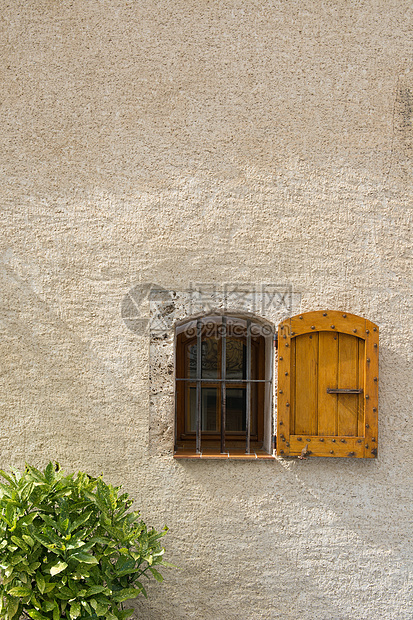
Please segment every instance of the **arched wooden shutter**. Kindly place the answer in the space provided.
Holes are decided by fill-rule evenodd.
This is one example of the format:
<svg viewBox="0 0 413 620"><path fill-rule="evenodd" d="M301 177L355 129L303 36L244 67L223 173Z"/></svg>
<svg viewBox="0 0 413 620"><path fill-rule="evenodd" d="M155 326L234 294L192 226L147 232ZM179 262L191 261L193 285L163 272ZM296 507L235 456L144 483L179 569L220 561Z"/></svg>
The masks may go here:
<svg viewBox="0 0 413 620"><path fill-rule="evenodd" d="M374 458L377 454L378 366L378 348L379 332L378 327L366 319L350 314L329 310L310 312L287 319L279 325L278 338L279 367L278 376L278 412L277 454L283 456L306 455L318 456Z"/></svg>

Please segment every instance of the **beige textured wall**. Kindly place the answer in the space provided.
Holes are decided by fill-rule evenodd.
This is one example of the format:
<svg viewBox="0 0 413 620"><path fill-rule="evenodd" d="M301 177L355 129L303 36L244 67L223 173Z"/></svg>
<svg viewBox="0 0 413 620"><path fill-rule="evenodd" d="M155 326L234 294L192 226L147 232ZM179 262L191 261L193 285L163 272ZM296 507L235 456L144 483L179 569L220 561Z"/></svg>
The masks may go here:
<svg viewBox="0 0 413 620"><path fill-rule="evenodd" d="M58 459L66 468L82 468L126 486L151 524L168 524L167 558L182 569L165 571L166 584L150 586L150 600L137 602L137 614L141 620L313 620L409 620L413 617L411 557L413 435L411 390L412 314L411 228L413 140L412 4L406 0L196 0L2 0L0 13L1 83L0 132L1 185L0 192L1 466ZM281 282L291 285L301 300L300 311L330 307L360 314L377 323L381 329L379 455L376 461L324 459L264 462L174 462L170 455L149 450L149 339L128 329L121 317L121 302L132 287L149 281L176 292L187 289L190 282L241 283Z"/></svg>

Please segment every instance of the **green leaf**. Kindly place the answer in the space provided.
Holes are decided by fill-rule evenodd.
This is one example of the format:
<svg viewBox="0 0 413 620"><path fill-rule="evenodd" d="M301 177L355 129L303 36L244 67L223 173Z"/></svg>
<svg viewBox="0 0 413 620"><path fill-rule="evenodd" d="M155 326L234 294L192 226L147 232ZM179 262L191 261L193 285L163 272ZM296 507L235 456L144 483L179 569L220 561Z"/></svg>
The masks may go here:
<svg viewBox="0 0 413 620"><path fill-rule="evenodd" d="M53 593L54 598L56 598L60 600L67 601L73 598L73 593L69 588L65 587L61 587Z"/></svg>
<svg viewBox="0 0 413 620"><path fill-rule="evenodd" d="M29 573L31 574L40 567L41 563L39 562L32 562L29 566Z"/></svg>
<svg viewBox="0 0 413 620"><path fill-rule="evenodd" d="M106 590L106 586L94 585L90 587L85 594L85 598L88 597L93 596L100 593L104 592Z"/></svg>
<svg viewBox="0 0 413 620"><path fill-rule="evenodd" d="M166 562L162 560L161 565L165 567L173 568L177 568L177 566L171 563Z"/></svg>
<svg viewBox="0 0 413 620"><path fill-rule="evenodd" d="M116 563L116 568L118 572L127 570L126 571L135 567L135 561L132 559L126 556L120 556L117 562Z"/></svg>
<svg viewBox="0 0 413 620"><path fill-rule="evenodd" d="M91 542L97 543L103 545L108 545L113 544L113 542L110 538L106 538L102 536L94 536L90 539L90 543Z"/></svg>
<svg viewBox="0 0 413 620"><path fill-rule="evenodd" d="M35 467L30 465L26 465L26 469L29 477L34 480L41 484L45 484L46 483L46 479L44 475Z"/></svg>
<svg viewBox="0 0 413 620"><path fill-rule="evenodd" d="M154 577L158 582L162 582L163 581L163 577L155 568L151 567L149 567L150 572L151 572Z"/></svg>
<svg viewBox="0 0 413 620"><path fill-rule="evenodd" d="M53 550L55 549L55 545L51 544L50 540L44 535L40 532L37 532L33 530L32 529L31 534L32 536L45 547L48 549Z"/></svg>
<svg viewBox="0 0 413 620"><path fill-rule="evenodd" d="M18 526L21 527L23 526L32 524L38 515L38 514L37 510L36 512L32 512L22 517L18 520Z"/></svg>
<svg viewBox="0 0 413 620"><path fill-rule="evenodd" d="M8 603L7 604L7 613L6 618L8 618L8 620L12 619L18 613L19 607L19 601L16 599L9 599Z"/></svg>
<svg viewBox="0 0 413 620"><path fill-rule="evenodd" d="M90 511L85 513L80 517L73 522L70 528L70 532L76 531L79 527L88 521L93 513L93 511Z"/></svg>
<svg viewBox="0 0 413 620"><path fill-rule="evenodd" d="M34 593L31 595L30 602L33 606L34 605L35 608L39 610L41 609L41 606Z"/></svg>
<svg viewBox="0 0 413 620"><path fill-rule="evenodd" d="M17 486L15 479L12 475L13 474L7 474L2 470L0 470L0 475L8 481L13 488L16 488Z"/></svg>
<svg viewBox="0 0 413 620"><path fill-rule="evenodd" d="M66 562L58 562L58 563L51 567L50 570L50 574L53 576L63 571L68 565Z"/></svg>
<svg viewBox="0 0 413 620"><path fill-rule="evenodd" d="M51 462L50 461L46 468L44 473L45 475L46 481L50 484L54 481L55 477L55 473L53 463Z"/></svg>
<svg viewBox="0 0 413 620"><path fill-rule="evenodd" d="M12 566L8 566L5 570L5 577L8 578L12 575L14 571L14 567Z"/></svg>
<svg viewBox="0 0 413 620"><path fill-rule="evenodd" d="M148 598L148 595L146 590L141 582L137 581L134 583L139 586L140 590L145 597L146 598Z"/></svg>
<svg viewBox="0 0 413 620"><path fill-rule="evenodd" d="M123 602L123 601L136 598L139 595L143 588L137 588L129 587L131 588L126 588L121 590L117 592L113 595L113 600L116 602Z"/></svg>
<svg viewBox="0 0 413 620"><path fill-rule="evenodd" d="M40 516L47 525L52 528L57 529L58 529L58 525L56 521L52 519L49 515L45 514L40 514Z"/></svg>
<svg viewBox="0 0 413 620"><path fill-rule="evenodd" d="M46 584L44 578L41 573L37 573L36 576L36 583L38 587L41 594L43 594L44 593Z"/></svg>
<svg viewBox="0 0 413 620"><path fill-rule="evenodd" d="M98 560L93 556L85 552L76 552L70 556L70 559L74 559L80 562L88 564L98 564Z"/></svg>
<svg viewBox="0 0 413 620"><path fill-rule="evenodd" d="M12 537L11 535L11 540L17 545L24 551L28 551L28 547L25 542L21 539L14 535Z"/></svg>
<svg viewBox="0 0 413 620"><path fill-rule="evenodd" d="M108 606L107 602L106 604L100 602L95 599L90 599L90 603L92 607L95 611L98 616L104 616L108 610Z"/></svg>
<svg viewBox="0 0 413 620"><path fill-rule="evenodd" d="M53 620L60 620L60 612L59 607L55 601L55 605L53 611Z"/></svg>
<svg viewBox="0 0 413 620"><path fill-rule="evenodd" d="M33 481L29 481L28 483L24 485L23 489L21 491L21 500L23 501L27 500L27 499L31 494L34 486L34 482Z"/></svg>
<svg viewBox="0 0 413 620"><path fill-rule="evenodd" d="M22 539L31 547L33 547L35 543L32 537L26 534L22 534Z"/></svg>
<svg viewBox="0 0 413 620"><path fill-rule="evenodd" d="M82 600L81 603L82 606L89 615L91 616L93 613L91 606L86 601Z"/></svg>
<svg viewBox="0 0 413 620"><path fill-rule="evenodd" d="M27 609L27 614L34 620L49 620L49 618L41 613L35 609L29 609L28 611Z"/></svg>
<svg viewBox="0 0 413 620"><path fill-rule="evenodd" d="M118 616L119 620L124 620L130 616L134 613L134 609L132 608L128 608L130 609L121 610L118 612Z"/></svg>
<svg viewBox="0 0 413 620"><path fill-rule="evenodd" d="M29 587L18 586L18 587L11 588L8 592L11 596L23 598L31 596L33 590Z"/></svg>

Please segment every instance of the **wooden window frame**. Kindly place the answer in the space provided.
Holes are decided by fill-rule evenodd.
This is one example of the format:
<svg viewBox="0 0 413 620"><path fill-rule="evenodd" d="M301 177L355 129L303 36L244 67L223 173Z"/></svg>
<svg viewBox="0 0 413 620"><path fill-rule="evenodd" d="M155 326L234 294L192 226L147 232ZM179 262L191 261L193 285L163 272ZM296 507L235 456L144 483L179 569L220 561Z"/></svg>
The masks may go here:
<svg viewBox="0 0 413 620"><path fill-rule="evenodd" d="M355 315L337 311L324 310L297 315L284 321L279 325L278 334L279 345L277 401L277 456L307 456L373 458L377 457L378 433L378 410L379 330L378 326L364 318ZM292 427L296 395L293 390L295 367L294 355L295 339L304 334L312 334L322 332L344 334L355 336L364 343L361 359L364 380L361 389L363 407L356 435L342 434L295 433ZM347 397L347 393L356 394L359 390L345 390L338 387L329 393L343 394L343 398ZM323 405L321 397L316 406L316 416L323 415Z"/></svg>
<svg viewBox="0 0 413 620"><path fill-rule="evenodd" d="M270 379L266 379L266 341L264 335L256 336L251 335L253 327L263 328L261 324L252 318L227 314L201 317L188 321L182 325L176 337L176 389L175 458L274 458L263 447L264 438L265 404L265 384L272 383L272 368ZM218 376L216 381L212 379L202 379L198 367L201 358L197 357L197 378L189 377L186 366L187 351L189 346L204 341L207 337L206 325L211 325L211 321L221 322L218 338ZM217 414L219 422L217 431L201 431L200 418L197 413L196 431L188 430L186 418L188 414L188 390L192 387L197 389L197 411L201 406L199 401L202 388L213 387L217 390ZM246 332L242 334L231 334L231 338L239 338L246 347L246 378L241 380L225 378L226 362L224 358L226 350L227 321L232 322L243 321L246 325ZM231 387L246 390L246 408L246 431L229 431L225 429L226 390ZM251 410L256 409L256 433L251 432ZM266 336L273 335L273 330L268 326ZM254 369L257 379L251 378L251 373ZM181 328L192 324L192 330ZM252 368L254 358L256 368Z"/></svg>

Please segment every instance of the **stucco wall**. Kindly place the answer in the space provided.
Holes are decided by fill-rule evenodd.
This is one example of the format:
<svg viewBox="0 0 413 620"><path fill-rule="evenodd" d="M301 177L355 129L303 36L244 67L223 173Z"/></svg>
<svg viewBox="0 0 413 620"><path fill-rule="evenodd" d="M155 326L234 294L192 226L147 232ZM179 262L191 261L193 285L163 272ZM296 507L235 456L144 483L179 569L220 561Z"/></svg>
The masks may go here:
<svg viewBox="0 0 413 620"><path fill-rule="evenodd" d="M168 524L167 559L181 568L165 570L166 583L150 585L150 599L136 603L140 620L350 619L410 620L413 615L411 561L413 431L411 394L412 302L411 228L413 141L412 4L402 0L341 1L143 0L2 0L1 5L1 120L0 253L1 404L0 465L59 460L66 469L81 468L123 485L135 497L145 519L157 526ZM121 314L127 292L154 282L168 291L186 291L191 283L211 283L219 287L232 284L283 283L295 292L299 311L330 308L363 315L381 326L378 460L317 459L264 462L175 462L168 451L150 450L149 336L130 329Z"/></svg>

